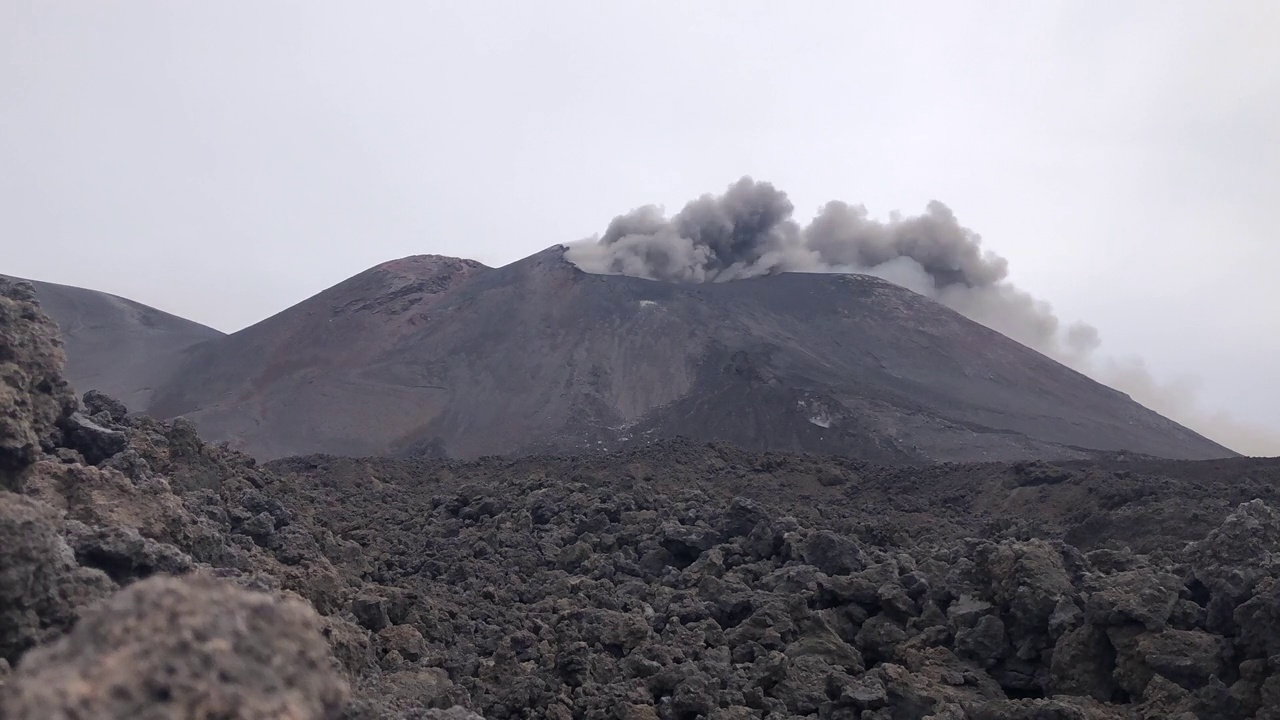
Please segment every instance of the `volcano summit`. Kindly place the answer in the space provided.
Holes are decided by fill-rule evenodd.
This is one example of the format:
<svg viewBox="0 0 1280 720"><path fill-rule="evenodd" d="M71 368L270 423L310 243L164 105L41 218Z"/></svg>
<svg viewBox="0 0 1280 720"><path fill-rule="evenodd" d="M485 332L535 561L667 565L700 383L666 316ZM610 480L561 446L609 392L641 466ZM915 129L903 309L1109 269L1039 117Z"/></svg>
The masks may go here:
<svg viewBox="0 0 1280 720"><path fill-rule="evenodd" d="M622 447L674 436L731 442L748 449L832 452L880 462L1081 458L1118 450L1171 458L1212 458L1233 453L1041 354L898 284L864 274L771 272L728 282L675 282L585 271L566 258L577 251L559 245L496 270L468 260L421 255L381 264L238 333L176 344L168 359L157 358L153 389L139 411L161 418L188 417L206 436L268 459L317 452L355 455L406 454L468 458L486 455L574 452ZM52 302L48 308L65 329L72 365L84 368L79 384L89 390L114 367L77 354L77 329ZM122 332L122 347L134 341Z"/></svg>

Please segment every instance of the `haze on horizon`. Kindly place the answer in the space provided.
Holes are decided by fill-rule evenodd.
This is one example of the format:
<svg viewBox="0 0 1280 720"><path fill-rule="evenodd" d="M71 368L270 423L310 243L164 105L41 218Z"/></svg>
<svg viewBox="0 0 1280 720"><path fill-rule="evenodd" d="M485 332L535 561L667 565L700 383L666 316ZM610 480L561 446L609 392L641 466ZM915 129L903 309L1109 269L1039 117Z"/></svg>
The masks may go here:
<svg viewBox="0 0 1280 720"><path fill-rule="evenodd" d="M1157 410L1214 436L1188 417L1255 435L1246 451L1280 455L1280 297L1274 205L1280 191L1280 5L1269 2L1129 2L1103 7L1064 2L1009 4L966 2L635 3L383 2L371 8L333 2L95 3L0 1L0 260L0 272L113 292L227 331L242 328L383 260L420 253L454 254L499 266L547 247L602 233L612 217L647 203L676 209L747 174L785 188L805 221L832 198L865 204L872 217L919 213L938 199L1009 263L1009 280L1052 306L1057 317L1098 327L1102 355L1131 371L1171 405Z"/></svg>

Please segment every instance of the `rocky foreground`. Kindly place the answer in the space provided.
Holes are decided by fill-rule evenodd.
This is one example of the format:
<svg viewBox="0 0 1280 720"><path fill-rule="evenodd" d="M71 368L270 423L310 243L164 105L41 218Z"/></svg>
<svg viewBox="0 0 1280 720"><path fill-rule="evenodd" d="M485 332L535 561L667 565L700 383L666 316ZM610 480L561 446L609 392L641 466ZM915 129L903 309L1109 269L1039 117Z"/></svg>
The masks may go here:
<svg viewBox="0 0 1280 720"><path fill-rule="evenodd" d="M882 468L839 459L743 451L676 441L624 454L457 463L313 456L259 466L245 456L202 442L187 422L156 423L97 393L77 399L62 377L57 333L22 283L0 284L0 720L116 718L404 719L448 717L669 720L807 717L850 719L1280 718L1280 514L1275 511L1280 462L1253 460L1177 463L1127 458L1085 463Z"/></svg>

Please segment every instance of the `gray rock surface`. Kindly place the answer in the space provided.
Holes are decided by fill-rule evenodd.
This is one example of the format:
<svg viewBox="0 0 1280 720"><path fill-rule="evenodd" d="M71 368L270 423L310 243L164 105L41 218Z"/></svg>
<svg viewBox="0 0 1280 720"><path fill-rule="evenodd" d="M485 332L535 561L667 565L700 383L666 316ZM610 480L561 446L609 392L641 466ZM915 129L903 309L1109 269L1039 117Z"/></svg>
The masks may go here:
<svg viewBox="0 0 1280 720"><path fill-rule="evenodd" d="M1280 696L1280 583L1274 571L1280 461L1181 463L1117 458L1065 464L880 467L843 458L751 452L681 439L608 455L506 458L462 462L309 456L263 465L226 447L206 444L187 421L168 423L128 413L100 395L85 398L85 417L126 444L102 458L60 429L75 404L63 403L37 431L29 396L0 395L0 416L25 422L18 434L42 438L10 466L13 491L0 494L0 718L274 718L555 720L842 719L1275 718ZM33 312L0 338L32 338L44 326Z"/></svg>
<svg viewBox="0 0 1280 720"><path fill-rule="evenodd" d="M62 374L65 358L57 326L41 312L31 284L0 277L0 488L16 489L19 472L36 460L44 446L51 446L60 422L74 411L77 405L74 394Z"/></svg>
<svg viewBox="0 0 1280 720"><path fill-rule="evenodd" d="M98 390L90 390L85 392L82 398L82 403L85 413L91 417L104 412L111 422L120 423L124 421L128 413L128 409L124 403Z"/></svg>
<svg viewBox="0 0 1280 720"><path fill-rule="evenodd" d="M200 718L331 720L338 718L347 699L347 686L329 662L329 649L320 632L320 622L314 611L302 602L277 600L266 594L242 590L226 582L201 579L154 578L135 584L89 610L67 637L27 655L8 684L0 704L0 715L13 720L73 720L87 717L150 720Z"/></svg>
<svg viewBox="0 0 1280 720"><path fill-rule="evenodd" d="M78 452L90 465L96 465L127 449L127 437L123 431L106 427L79 413L73 413L61 422L64 435L65 446Z"/></svg>
<svg viewBox="0 0 1280 720"><path fill-rule="evenodd" d="M22 496L0 491L0 657L12 663L31 647L53 637L76 621L79 608L105 595L116 587L103 573L78 566L71 548L59 532L61 520L53 509Z"/></svg>

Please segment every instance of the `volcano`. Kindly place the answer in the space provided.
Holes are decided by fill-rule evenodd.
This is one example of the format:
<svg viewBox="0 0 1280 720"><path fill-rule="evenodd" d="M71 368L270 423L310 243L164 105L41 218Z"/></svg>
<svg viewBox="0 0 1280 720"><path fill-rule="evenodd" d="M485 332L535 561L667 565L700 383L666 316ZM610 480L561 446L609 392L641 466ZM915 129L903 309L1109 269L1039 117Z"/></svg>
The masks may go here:
<svg viewBox="0 0 1280 720"><path fill-rule="evenodd" d="M58 322L67 357L66 378L75 387L102 391L134 408L142 409L150 406L154 392L171 377L186 358L187 351L198 344L226 337L220 331L137 302L108 293L55 283L30 281L35 288L43 310Z"/></svg>
<svg viewBox="0 0 1280 720"><path fill-rule="evenodd" d="M172 342L154 349L156 387L131 395L136 409L161 418L187 417L210 439L227 442L262 459L320 452L348 455L421 455L463 458L609 450L676 436L731 443L748 449L834 453L880 462L956 461L1083 458L1120 451L1182 460L1223 457L1235 454L1106 387L921 295L876 277L856 274L781 273L727 282L690 284L584 272L566 259L561 245L498 269L458 258L419 255L378 265L247 329L224 337L175 325ZM153 353L133 336L83 343L64 303L46 302L48 310L66 329L72 366L110 345L118 355ZM99 375L76 381L85 389L126 387L99 362ZM118 367L120 375L141 372L126 362Z"/></svg>

